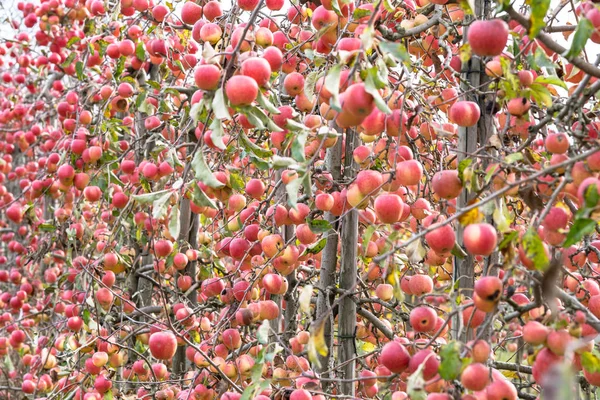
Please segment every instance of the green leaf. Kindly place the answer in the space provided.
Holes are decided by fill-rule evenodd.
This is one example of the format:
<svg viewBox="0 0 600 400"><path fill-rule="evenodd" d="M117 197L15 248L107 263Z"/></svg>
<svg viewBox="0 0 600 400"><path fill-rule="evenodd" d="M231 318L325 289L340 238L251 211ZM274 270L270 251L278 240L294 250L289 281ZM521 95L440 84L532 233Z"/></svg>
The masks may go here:
<svg viewBox="0 0 600 400"><path fill-rule="evenodd" d="M114 398L112 390L109 390L106 392L105 393L103 397L103 400L113 400Z"/></svg>
<svg viewBox="0 0 600 400"><path fill-rule="evenodd" d="M546 25L544 19L548 11L550 6L551 0L529 0L525 2L531 7L529 34L529 36L531 39L535 38L539 33Z"/></svg>
<svg viewBox="0 0 600 400"><path fill-rule="evenodd" d="M388 115L392 113L392 111L382 97L377 88L373 74L373 72L376 73L376 69L370 69L365 81L365 91L373 96L375 104L380 111Z"/></svg>
<svg viewBox="0 0 600 400"><path fill-rule="evenodd" d="M218 119L230 119L231 117L229 113L228 108L226 104L224 94L222 88L219 88L215 93L212 103L212 109Z"/></svg>
<svg viewBox="0 0 600 400"><path fill-rule="evenodd" d="M597 225L597 223L595 220L588 218L579 218L575 220L568 233L564 243L563 242L563 247L566 248L577 243L582 240L584 236L594 233Z"/></svg>
<svg viewBox="0 0 600 400"><path fill-rule="evenodd" d="M341 107L339 101L340 76L342 69L342 64L336 64L329 69L326 76L324 81L324 85L325 89L331 93L330 104L331 108L336 111L341 111Z"/></svg>
<svg viewBox="0 0 600 400"><path fill-rule="evenodd" d="M257 101L259 105L270 113L276 115L280 114L280 113L279 109L272 104L267 97L263 95L261 91L259 90L257 98Z"/></svg>
<svg viewBox="0 0 600 400"><path fill-rule="evenodd" d="M581 354L581 363L583 368L590 373L596 373L600 372L600 358L595 354L591 352L585 352Z"/></svg>
<svg viewBox="0 0 600 400"><path fill-rule="evenodd" d="M318 219L312 219L307 221L307 224L312 232L315 233L323 233L328 231L333 228L332 227L330 223L326 220Z"/></svg>
<svg viewBox="0 0 600 400"><path fill-rule="evenodd" d="M292 147L291 152L292 152L292 156L297 162L302 162L306 160L305 155L305 147L308 135L308 131L302 131L296 134L292 143Z"/></svg>
<svg viewBox="0 0 600 400"><path fill-rule="evenodd" d="M171 214L168 227L170 233L172 237L176 239L179 237L180 229L180 214L179 205L174 205L171 210Z"/></svg>
<svg viewBox="0 0 600 400"><path fill-rule="evenodd" d="M522 153L518 152L520 153L512 153L505 157L504 161L509 164L515 163L515 162L523 160L524 157Z"/></svg>
<svg viewBox="0 0 600 400"><path fill-rule="evenodd" d="M363 8L364 9L358 8L354 10L353 15L353 20L358 20L360 19L371 15L371 11L367 9Z"/></svg>
<svg viewBox="0 0 600 400"><path fill-rule="evenodd" d="M242 111L242 112L247 118L249 123L253 125L255 130L265 130L266 128L261 119L257 117L253 111L254 111L254 107L250 106L248 107L244 107Z"/></svg>
<svg viewBox="0 0 600 400"><path fill-rule="evenodd" d="M163 196L167 193L171 194L171 190L162 190L156 192L148 193L140 195L133 195L132 198L136 201L141 204L150 204L157 200L159 198Z"/></svg>
<svg viewBox="0 0 600 400"><path fill-rule="evenodd" d="M83 73L84 65L83 67L83 62L79 61L78 60L75 66L76 72L76 73L78 80L82 81L85 77Z"/></svg>
<svg viewBox="0 0 600 400"><path fill-rule="evenodd" d="M271 150L262 148L254 143L248 138L244 132L241 132L238 137L239 142L245 150L250 152L260 158L266 158L270 157L274 154Z"/></svg>
<svg viewBox="0 0 600 400"><path fill-rule="evenodd" d="M217 148L225 151L226 147L223 141L224 133L222 123L219 119L215 118L211 123L210 128L212 132L210 136L212 142Z"/></svg>
<svg viewBox="0 0 600 400"><path fill-rule="evenodd" d="M137 45L136 47L135 54L139 61L145 61L146 57L146 52L144 46L144 42L142 41L140 41Z"/></svg>
<svg viewBox="0 0 600 400"><path fill-rule="evenodd" d="M306 76L304 84L304 93L306 97L310 99L314 96L314 91L316 83L319 78L319 77L323 74L317 71L313 71Z"/></svg>
<svg viewBox="0 0 600 400"><path fill-rule="evenodd" d="M73 36L67 43L66 47L70 49L72 46L74 44L80 41L81 39L81 38L77 36Z"/></svg>
<svg viewBox="0 0 600 400"><path fill-rule="evenodd" d="M288 168L293 166L297 167L297 163L293 158L289 157L283 157L276 155L272 157L272 165L274 169Z"/></svg>
<svg viewBox="0 0 600 400"><path fill-rule="evenodd" d="M460 247L455 241L455 244L451 252L451 254L460 259L464 259L467 255L467 253L462 249L464 248Z"/></svg>
<svg viewBox="0 0 600 400"><path fill-rule="evenodd" d="M546 253L544 245L536 230L530 227L523 236L522 241L523 248L527 257L528 258L533 261L534 267L538 270L543 270L547 267L549 263L549 259Z"/></svg>
<svg viewBox="0 0 600 400"><path fill-rule="evenodd" d="M205 184L210 187L215 188L220 188L226 185L221 182L215 178L211 170L208 166L204 157L204 155L201 149L198 149L192 161L192 167L195 173L195 178L199 181Z"/></svg>
<svg viewBox="0 0 600 400"><path fill-rule="evenodd" d="M263 345L268 343L269 333L270 329L270 325L269 321L265 319L259 327L256 334L257 340L259 344L263 344Z"/></svg>
<svg viewBox="0 0 600 400"><path fill-rule="evenodd" d="M566 83L562 80L556 76L552 75L548 76L539 76L535 79L535 83L545 84L549 84L553 85L558 86L566 90L568 89Z"/></svg>
<svg viewBox="0 0 600 400"><path fill-rule="evenodd" d="M598 192L598 188L596 184L594 183L586 187L584 195L585 205L585 207L590 208L595 208L600 200L600 193Z"/></svg>
<svg viewBox="0 0 600 400"><path fill-rule="evenodd" d="M406 49L404 45L400 43L384 41L381 41L379 44L380 51L384 54L389 54L397 60L402 62L406 62L410 60L410 56Z"/></svg>
<svg viewBox="0 0 600 400"><path fill-rule="evenodd" d="M310 245L305 249L304 254L317 254L321 252L324 248L325 247L327 242L327 238L324 237L318 241Z"/></svg>
<svg viewBox="0 0 600 400"><path fill-rule="evenodd" d="M367 250L368 246L368 244L370 241L375 231L375 226L373 225L369 225L366 229L362 236L362 253L365 254Z"/></svg>
<svg viewBox="0 0 600 400"><path fill-rule="evenodd" d="M289 182L286 186L286 192L288 196L288 204L295 209L296 209L297 205L298 194L302 181L300 178L296 178Z"/></svg>
<svg viewBox="0 0 600 400"><path fill-rule="evenodd" d="M458 166L458 176L462 183L464 184L464 173L465 169L469 167L472 164L473 160L469 158L468 158L461 160Z"/></svg>
<svg viewBox="0 0 600 400"><path fill-rule="evenodd" d="M440 354L441 361L439 367L439 373L442 378L446 380L454 380L459 376L461 371L462 363L460 356L460 346L457 342L453 341L441 347Z"/></svg>
<svg viewBox="0 0 600 400"><path fill-rule="evenodd" d="M592 22L586 18L581 18L573 36L573 40L570 47L567 52L563 56L568 59L576 57L580 55L589 39L594 31L594 26Z"/></svg>
<svg viewBox="0 0 600 400"><path fill-rule="evenodd" d="M395 11L394 7L392 7L389 1L390 0L383 0L383 3L384 9L390 13L393 13Z"/></svg>
<svg viewBox="0 0 600 400"><path fill-rule="evenodd" d="M166 213L168 208L168 204L173 193L169 192L158 198L152 203L153 210L152 213L153 218L158 219L162 218Z"/></svg>
<svg viewBox="0 0 600 400"><path fill-rule="evenodd" d="M71 52L64 62L59 65L63 68L66 68L72 64L76 57L76 53L75 52Z"/></svg>
<svg viewBox="0 0 600 400"><path fill-rule="evenodd" d="M240 191L244 189L245 187L245 182L240 173L234 171L230 171L229 179L231 184L232 189L236 191Z"/></svg>
<svg viewBox="0 0 600 400"><path fill-rule="evenodd" d="M541 84L537 83L532 83L529 88L534 99L536 103L543 106L548 107L552 106L552 97L547 87Z"/></svg>
<svg viewBox="0 0 600 400"><path fill-rule="evenodd" d="M82 318L85 324L88 325L91 319L91 314L89 310L87 309L85 309L82 314Z"/></svg>
<svg viewBox="0 0 600 400"><path fill-rule="evenodd" d="M52 232L56 231L57 227L55 225L48 223L43 223L38 226L38 228L42 231L48 232Z"/></svg>
<svg viewBox="0 0 600 400"><path fill-rule="evenodd" d="M502 250L509 246L518 236L518 232L514 231L512 231L505 234L504 234L503 238L499 244L497 249Z"/></svg>
<svg viewBox="0 0 600 400"><path fill-rule="evenodd" d="M209 207L214 209L218 209L216 204L206 195L204 191L200 188L196 182L192 182L194 187L192 194L192 199L193 203L199 206L204 207Z"/></svg>
<svg viewBox="0 0 600 400"><path fill-rule="evenodd" d="M473 9L474 11L474 4L473 0L459 0L459 4L461 8L465 13L465 14L472 15L474 14Z"/></svg>

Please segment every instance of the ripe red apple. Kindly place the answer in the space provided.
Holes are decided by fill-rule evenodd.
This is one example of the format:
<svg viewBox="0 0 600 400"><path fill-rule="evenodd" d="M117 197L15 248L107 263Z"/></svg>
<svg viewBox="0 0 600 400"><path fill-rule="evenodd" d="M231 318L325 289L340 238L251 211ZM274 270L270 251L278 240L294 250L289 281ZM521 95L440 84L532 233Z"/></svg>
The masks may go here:
<svg viewBox="0 0 600 400"><path fill-rule="evenodd" d="M426 364L422 370L424 380L429 380L437 374L440 363L439 359L436 353L429 349L424 349L420 350L413 355L410 360L408 370L410 373L414 373L422 364Z"/></svg>
<svg viewBox="0 0 600 400"><path fill-rule="evenodd" d="M431 184L433 190L435 194L441 198L446 199L452 199L458 197L462 189L462 183L459 178L457 170L443 170L435 173L432 179Z"/></svg>
<svg viewBox="0 0 600 400"><path fill-rule="evenodd" d="M228 99L232 106L246 106L251 104L257 98L259 89L257 82L251 77L243 75L237 75L230 78L225 85L225 92Z"/></svg>
<svg viewBox="0 0 600 400"><path fill-rule="evenodd" d="M172 359L176 352L177 348L177 339L175 335L171 332L165 331L167 332L156 332L151 335L149 341L149 346L152 356L160 360L168 360Z"/></svg>
<svg viewBox="0 0 600 400"><path fill-rule="evenodd" d="M479 20L472 23L468 28L467 38L473 53L479 56L495 56L500 55L506 46L508 40L509 30L508 24L502 20L498 19L493 19L491 20Z"/></svg>
<svg viewBox="0 0 600 400"><path fill-rule="evenodd" d="M448 117L451 122L455 123L460 126L464 127L468 127L476 125L480 118L480 109L477 103L470 101L458 101L451 106L448 112Z"/></svg>
<svg viewBox="0 0 600 400"><path fill-rule="evenodd" d="M437 316L435 312L431 307L425 306L420 306L413 309L410 314L410 322L412 327L415 332L430 332L436 327Z"/></svg>
<svg viewBox="0 0 600 400"><path fill-rule="evenodd" d="M391 341L384 346L382 350L378 361L392 372L400 374L405 371L408 367L410 360L410 355L407 349L400 343L396 341Z"/></svg>
<svg viewBox="0 0 600 400"><path fill-rule="evenodd" d="M393 194L380 194L376 199L374 203L374 207L375 213L377 217L382 223L391 224L395 223L399 221L404 209L402 200L399 195Z"/></svg>
<svg viewBox="0 0 600 400"><path fill-rule="evenodd" d="M199 5L192 1L191 2L187 1L189 2L185 2L181 10L181 20L185 23L193 26L196 22L202 18L202 6Z"/></svg>
<svg viewBox="0 0 600 400"><path fill-rule="evenodd" d="M546 340L549 333L549 328L537 321L528 321L523 328L523 340L527 343L534 345L539 345L545 343Z"/></svg>
<svg viewBox="0 0 600 400"><path fill-rule="evenodd" d="M566 133L560 132L562 133L551 133L546 137L545 142L545 147L548 152L555 154L563 154L567 152L569 148L570 144L569 139Z"/></svg>
<svg viewBox="0 0 600 400"><path fill-rule="evenodd" d="M260 87L264 87L268 84L271 77L271 67L269 63L266 59L258 57L250 57L242 62L240 71L242 75L244 75L253 78Z"/></svg>
<svg viewBox="0 0 600 400"><path fill-rule="evenodd" d="M489 368L482 364L478 363L474 363L467 366L463 371L461 375L461 383L466 389L474 391L480 391L484 390L489 383L490 372Z"/></svg>
<svg viewBox="0 0 600 400"><path fill-rule="evenodd" d="M208 91L217 89L220 79L221 75L221 71L217 65L211 64L202 64L196 66L194 73L194 79L196 84L200 89Z"/></svg>
<svg viewBox="0 0 600 400"><path fill-rule="evenodd" d="M463 242L468 252L474 255L488 256L495 250L497 242L497 233L495 228L491 225L487 223L478 223L474 224L471 224L466 227L463 233Z"/></svg>

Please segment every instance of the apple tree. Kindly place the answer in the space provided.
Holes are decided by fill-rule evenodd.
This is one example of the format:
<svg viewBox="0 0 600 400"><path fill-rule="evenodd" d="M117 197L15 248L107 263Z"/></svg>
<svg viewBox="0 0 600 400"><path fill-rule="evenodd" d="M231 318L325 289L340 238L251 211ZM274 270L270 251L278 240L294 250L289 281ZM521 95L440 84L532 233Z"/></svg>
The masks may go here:
<svg viewBox="0 0 600 400"><path fill-rule="evenodd" d="M593 1L379 0L236 0L23 0L2 7L0 61L0 398L56 399L305 400L370 398L400 400L486 400L595 398L600 381L600 354L594 344L600 328L600 138L600 50L600 8Z"/></svg>

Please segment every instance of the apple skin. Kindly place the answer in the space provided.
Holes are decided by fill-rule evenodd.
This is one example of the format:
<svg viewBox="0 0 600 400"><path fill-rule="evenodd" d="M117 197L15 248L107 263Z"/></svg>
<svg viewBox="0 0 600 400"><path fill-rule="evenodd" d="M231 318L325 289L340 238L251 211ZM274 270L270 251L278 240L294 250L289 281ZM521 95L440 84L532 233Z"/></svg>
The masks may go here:
<svg viewBox="0 0 600 400"><path fill-rule="evenodd" d="M479 391L484 390L489 383L489 368L484 365L480 363L474 363L467 366L464 370L461 375L461 382L464 387L469 390L475 391Z"/></svg>
<svg viewBox="0 0 600 400"><path fill-rule="evenodd" d="M509 28L507 23L499 19L494 19L490 20L479 20L474 22L469 26L467 36L468 41L471 47L471 51L478 56L495 56L500 55L506 46L509 34Z"/></svg>
<svg viewBox="0 0 600 400"><path fill-rule="evenodd" d="M392 372L400 374L405 371L408 367L410 360L410 355L407 349L400 343L396 341L391 341L384 346L382 350L378 361Z"/></svg>
<svg viewBox="0 0 600 400"><path fill-rule="evenodd" d="M495 250L497 242L497 231L493 226L487 223L478 223L476 224L471 224L466 227L463 233L463 242L468 252L475 255L489 256Z"/></svg>
<svg viewBox="0 0 600 400"><path fill-rule="evenodd" d="M453 199L457 197L462 190L462 183L459 178L457 170L443 170L435 173L432 179L431 184L433 190L435 194L441 198L446 199Z"/></svg>
<svg viewBox="0 0 600 400"><path fill-rule="evenodd" d="M168 360L172 359L175 354L177 350L177 339L175 335L171 332L154 332L150 337L149 342L149 346L151 354L156 358L160 360Z"/></svg>
<svg viewBox="0 0 600 400"><path fill-rule="evenodd" d="M258 96L259 87L255 79L244 75L237 75L230 78L225 85L225 92L228 99L232 106L246 106L251 104Z"/></svg>
<svg viewBox="0 0 600 400"><path fill-rule="evenodd" d="M450 121L462 127L470 127L476 125L480 118L481 112L479 107L477 103L470 101L458 101L451 106L448 112L448 117Z"/></svg>

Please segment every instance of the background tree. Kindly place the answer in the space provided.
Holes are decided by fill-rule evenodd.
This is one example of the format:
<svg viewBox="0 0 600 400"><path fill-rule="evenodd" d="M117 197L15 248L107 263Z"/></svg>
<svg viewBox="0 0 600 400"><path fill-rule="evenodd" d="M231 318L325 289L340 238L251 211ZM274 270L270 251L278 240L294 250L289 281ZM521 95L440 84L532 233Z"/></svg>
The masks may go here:
<svg viewBox="0 0 600 400"><path fill-rule="evenodd" d="M6 13L0 54L0 291L0 353L4 358L0 376L1 398L70 399L324 399L331 398L430 399L556 399L591 398L600 382L600 359L594 340L600 330L600 243L598 225L600 155L598 106L600 22L600 9L592 2L453 2L442 0L285 2L281 0L198 1L104 0L21 1Z"/></svg>

